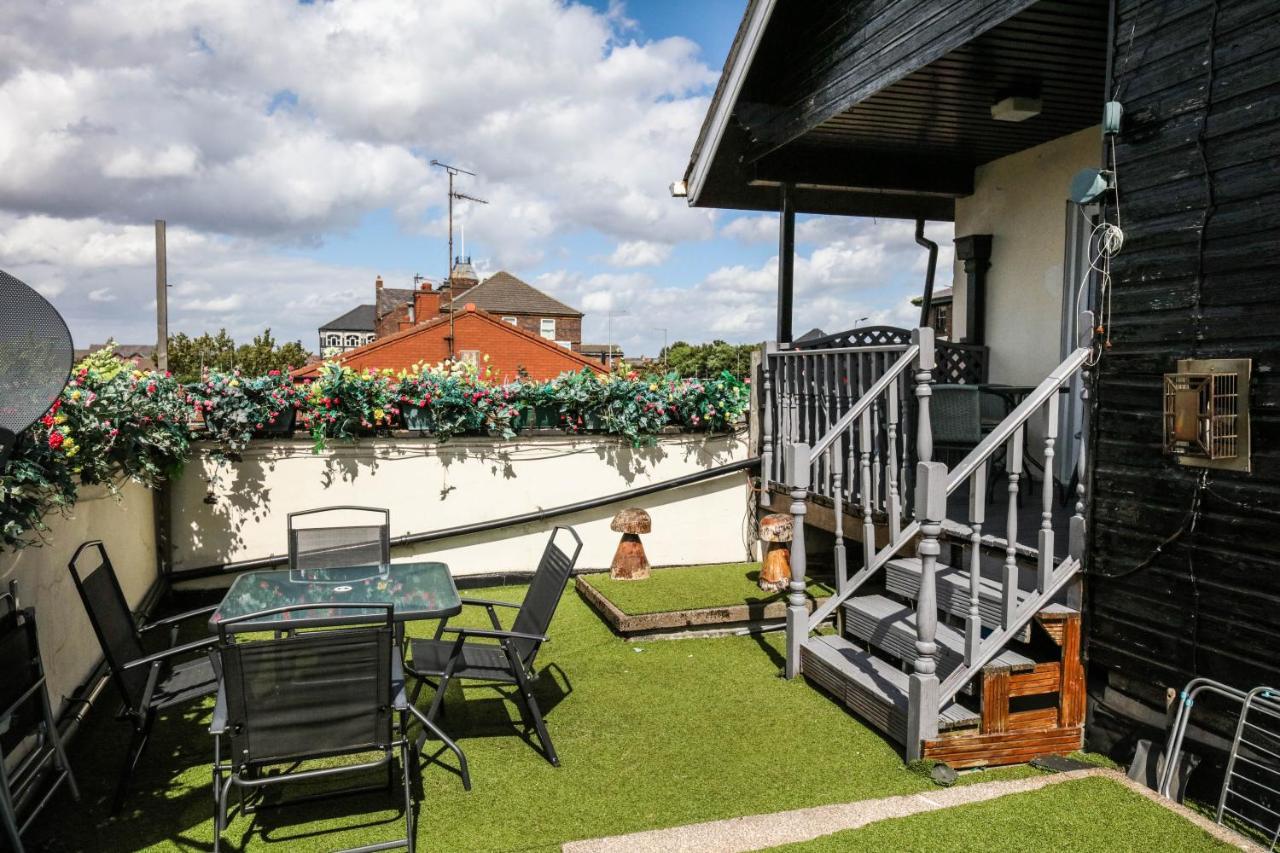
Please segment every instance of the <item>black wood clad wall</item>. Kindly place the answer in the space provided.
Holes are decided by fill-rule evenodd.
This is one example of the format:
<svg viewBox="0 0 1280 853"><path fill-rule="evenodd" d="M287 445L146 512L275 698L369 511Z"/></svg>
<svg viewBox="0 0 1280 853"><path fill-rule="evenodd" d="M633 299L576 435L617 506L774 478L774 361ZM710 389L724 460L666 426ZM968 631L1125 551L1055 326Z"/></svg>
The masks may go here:
<svg viewBox="0 0 1280 853"><path fill-rule="evenodd" d="M1200 674L1245 687L1280 683L1280 3L1275 0L1118 0L1113 80L1126 117L1116 147L1121 222L1127 242L1115 260L1110 349L1098 369L1094 418L1092 532L1087 588L1088 656L1095 700L1099 682L1126 685L1154 711L1165 710L1154 698ZM1250 357L1255 363L1251 390L1253 473L1209 472L1192 530L1191 512L1202 470L1178 466L1161 452L1161 376L1186 357ZM1102 703L1102 727L1119 736L1142 714L1120 703ZM1181 529L1186 531L1156 554L1158 546Z"/></svg>

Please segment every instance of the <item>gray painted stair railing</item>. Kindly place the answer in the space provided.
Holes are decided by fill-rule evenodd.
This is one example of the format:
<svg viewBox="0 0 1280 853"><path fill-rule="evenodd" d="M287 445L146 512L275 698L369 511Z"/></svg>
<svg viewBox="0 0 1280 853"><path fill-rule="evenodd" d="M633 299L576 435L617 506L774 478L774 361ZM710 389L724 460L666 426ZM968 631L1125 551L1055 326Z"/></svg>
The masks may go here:
<svg viewBox="0 0 1280 853"><path fill-rule="evenodd" d="M786 677L799 675L802 646L809 649L823 665L823 678L831 677L828 668L856 660L832 638L810 639L810 635L868 579L895 558L904 545L917 536L918 579L914 583L916 606L914 621L914 653L902 646L902 624L877 630L893 631L899 657L913 664L906 686L905 726L894 725L892 734L904 733L908 761L920 758L923 742L937 738L940 723L955 713L952 700L1065 586L1081 568L1084 542L1085 470L1083 442L1076 463L1078 477L1076 511L1069 522L1067 558L1054 565L1053 477L1045 476L1041 496L1041 519L1037 534L1037 569L1034 589L1019 589L1018 501L1028 422L1042 413L1044 471L1052 472L1058 427L1058 394L1087 366L1092 350L1092 315L1082 316L1080 345L950 472L944 464L933 461L929 402L934 353L932 330L921 329L914 333L911 354L899 359L838 423L843 431L859 421L859 440L866 434L861 420L880 394L888 395L908 363L914 361L917 411L917 469L913 521L890 535L890 543L875 551L871 531L864 532L865 565L850 579L838 563L837 592L811 615L806 612L804 573L804 516L814 458L807 442L783 444L783 470L791 474L791 510L794 516L793 573L788 611ZM948 672L939 679L938 610L955 611L955 567L940 568L949 585L940 604L937 590L941 533L949 496L967 484L969 493L968 525L971 532L963 643L946 633L947 654L956 654L962 645L963 662L948 658ZM980 572L981 530L985 518L986 476L992 458L1003 452L1009 491L1005 560L1000 581L985 580ZM813 446L826 455L839 484L838 437L829 433ZM884 681L879 690L893 695L896 686ZM855 663L864 670L870 656L862 655ZM1000 618L987 626L994 606ZM902 710L900 697L889 705ZM879 701L870 693L862 700Z"/></svg>

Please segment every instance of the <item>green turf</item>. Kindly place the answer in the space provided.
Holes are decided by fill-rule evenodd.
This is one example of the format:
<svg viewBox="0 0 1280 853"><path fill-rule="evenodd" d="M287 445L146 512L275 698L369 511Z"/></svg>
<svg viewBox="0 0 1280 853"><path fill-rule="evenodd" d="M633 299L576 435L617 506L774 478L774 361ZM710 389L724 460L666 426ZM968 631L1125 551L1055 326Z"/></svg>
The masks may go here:
<svg viewBox="0 0 1280 853"><path fill-rule="evenodd" d="M758 606L785 599L785 593L766 593L757 586L760 563L727 563L693 566L659 568L652 570L650 578L639 581L612 580L606 572L581 576L582 580L600 592L622 611L629 615L677 611L745 604ZM834 591L830 585L808 579L810 596L825 597Z"/></svg>
<svg viewBox="0 0 1280 853"><path fill-rule="evenodd" d="M444 728L458 736L472 763L475 790L464 793L456 777L437 765L424 771L419 836L426 851L554 851L565 841L765 812L929 790L933 785L905 768L896 749L805 682L780 679L783 634L631 643L615 637L578 596L566 593L549 633L552 639L539 656L538 693L563 764L553 769L515 730L516 710L485 688L450 689ZM112 819L106 805L125 745L126 728L112 719L115 708L109 694L89 717L71 755L85 794L82 805L60 793L35 831L31 849L59 851L209 850L212 834L208 705L161 719L126 813ZM381 793L234 817L223 850L320 851L389 839L400 829L397 794ZM964 775L975 782L1026 774L1026 768ZM520 600L524 588L485 590L487 597ZM433 623L411 624L413 633L430 633ZM469 616L483 623L483 612Z"/></svg>
<svg viewBox="0 0 1280 853"><path fill-rule="evenodd" d="M1236 849L1214 838L1180 816L1109 779L1095 777L1060 783L1032 792L1011 795L974 804L877 822L859 829L840 832L814 840L772 849L777 853L833 853L852 850L939 853L943 851L1008 851L1012 853L1040 849L1061 853L1105 851L1217 851Z"/></svg>

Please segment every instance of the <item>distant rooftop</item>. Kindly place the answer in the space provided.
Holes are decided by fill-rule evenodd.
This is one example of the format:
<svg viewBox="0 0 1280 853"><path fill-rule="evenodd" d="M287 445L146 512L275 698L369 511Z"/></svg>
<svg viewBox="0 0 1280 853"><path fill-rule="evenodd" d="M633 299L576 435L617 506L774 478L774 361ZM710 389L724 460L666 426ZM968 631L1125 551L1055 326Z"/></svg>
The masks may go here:
<svg viewBox="0 0 1280 853"><path fill-rule="evenodd" d="M371 332L375 330L376 323L373 305L365 304L352 309L339 317L320 327L320 331L352 331ZM384 290L379 292L379 302L380 301Z"/></svg>
<svg viewBox="0 0 1280 853"><path fill-rule="evenodd" d="M477 308L496 314L505 313L574 316L582 316L582 312L561 302L505 271L499 271L479 284L458 295L457 301L459 310L466 304L474 304ZM448 308L452 305L446 302L441 308Z"/></svg>

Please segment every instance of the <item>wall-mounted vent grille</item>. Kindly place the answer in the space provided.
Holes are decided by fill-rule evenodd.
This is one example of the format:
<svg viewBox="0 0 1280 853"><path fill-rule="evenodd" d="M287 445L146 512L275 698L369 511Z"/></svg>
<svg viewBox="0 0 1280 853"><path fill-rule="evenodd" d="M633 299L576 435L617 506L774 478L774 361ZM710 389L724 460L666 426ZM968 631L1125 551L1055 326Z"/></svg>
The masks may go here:
<svg viewBox="0 0 1280 853"><path fill-rule="evenodd" d="M1178 363L1178 372L1164 375L1164 451L1176 456L1181 464L1249 471L1249 425L1248 394L1251 363L1248 359L1217 359L1213 360L1183 360Z"/></svg>

